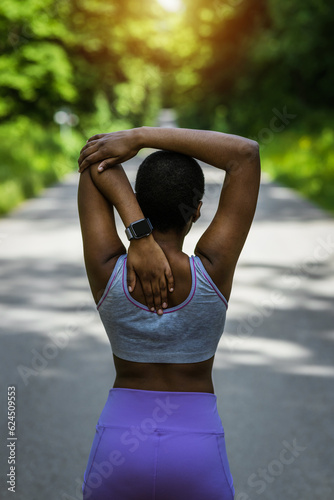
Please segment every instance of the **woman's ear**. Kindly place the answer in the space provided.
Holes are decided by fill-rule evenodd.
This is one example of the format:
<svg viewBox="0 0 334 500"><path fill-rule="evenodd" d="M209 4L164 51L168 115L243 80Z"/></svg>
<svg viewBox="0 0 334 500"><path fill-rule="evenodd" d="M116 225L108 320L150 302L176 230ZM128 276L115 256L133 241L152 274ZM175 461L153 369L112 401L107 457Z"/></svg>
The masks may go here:
<svg viewBox="0 0 334 500"><path fill-rule="evenodd" d="M200 201L196 210L195 214L193 216L193 222L195 222L200 218L201 214L201 208L203 204L203 203L204 202Z"/></svg>

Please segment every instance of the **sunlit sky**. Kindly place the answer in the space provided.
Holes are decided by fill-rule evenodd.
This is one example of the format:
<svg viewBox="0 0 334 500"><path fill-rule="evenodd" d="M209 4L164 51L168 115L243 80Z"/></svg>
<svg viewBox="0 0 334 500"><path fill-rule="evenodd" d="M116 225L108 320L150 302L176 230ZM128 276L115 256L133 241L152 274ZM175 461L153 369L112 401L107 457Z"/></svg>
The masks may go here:
<svg viewBox="0 0 334 500"><path fill-rule="evenodd" d="M176 12L182 9L182 0L157 0L160 5L167 10L171 12Z"/></svg>

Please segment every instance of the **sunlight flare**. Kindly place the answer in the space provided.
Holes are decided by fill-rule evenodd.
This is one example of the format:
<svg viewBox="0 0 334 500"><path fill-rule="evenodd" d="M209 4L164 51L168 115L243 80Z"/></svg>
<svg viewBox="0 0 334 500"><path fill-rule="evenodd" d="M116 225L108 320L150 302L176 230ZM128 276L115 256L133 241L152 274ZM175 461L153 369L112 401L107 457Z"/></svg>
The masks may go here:
<svg viewBox="0 0 334 500"><path fill-rule="evenodd" d="M160 5L166 10L170 12L176 12L181 10L183 6L182 1L183 0L157 0Z"/></svg>

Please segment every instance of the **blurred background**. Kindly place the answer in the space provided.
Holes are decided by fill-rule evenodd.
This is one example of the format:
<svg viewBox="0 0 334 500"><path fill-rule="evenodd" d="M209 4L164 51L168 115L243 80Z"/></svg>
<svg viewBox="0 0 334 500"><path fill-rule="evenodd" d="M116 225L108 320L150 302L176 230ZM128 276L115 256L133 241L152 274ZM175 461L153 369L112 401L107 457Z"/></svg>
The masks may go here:
<svg viewBox="0 0 334 500"><path fill-rule="evenodd" d="M16 386L17 468L15 500L80 500L82 481L97 421L115 376L110 347L90 292L84 266L76 200L78 179L77 160L81 148L93 134L144 125L159 125L211 129L245 135L260 142L263 172L259 200L254 222L238 264L224 333L215 357L213 376L219 411L226 431L227 449L238 500L334 500L333 414L334 342L333 292L334 288L334 64L334 3L322 0L0 0L0 294L0 437L0 499L14 498L7 485L7 387ZM223 173L205 165L206 191L202 216L185 241L185 252L190 253L211 220L218 203ZM125 165L132 184L141 159L136 157ZM118 230L125 243L124 227L117 218Z"/></svg>
<svg viewBox="0 0 334 500"><path fill-rule="evenodd" d="M281 182L293 187L326 209L334 210L334 161L333 142L334 66L331 59L334 51L333 4L325 0L129 0L124 1L110 0L2 0L0 7L0 214L6 213L26 198L37 194L42 187L62 178L65 173L75 169L78 152L84 141L93 134L144 125L154 125L160 108L174 108L180 127L213 129L249 136L260 142L264 169Z"/></svg>

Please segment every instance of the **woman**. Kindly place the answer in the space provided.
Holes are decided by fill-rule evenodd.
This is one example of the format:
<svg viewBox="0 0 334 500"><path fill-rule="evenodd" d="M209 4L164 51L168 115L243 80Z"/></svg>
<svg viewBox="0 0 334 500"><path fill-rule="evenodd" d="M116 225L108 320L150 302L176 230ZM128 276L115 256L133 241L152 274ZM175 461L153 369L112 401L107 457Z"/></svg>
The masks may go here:
<svg viewBox="0 0 334 500"><path fill-rule="evenodd" d="M79 162L80 178L78 200L86 269L93 296L111 343L116 371L116 378L98 422L84 478L83 491L84 499L101 500L229 500L234 498L234 489L225 448L224 431L217 409L211 375L215 351L223 330L235 267L253 219L258 195L260 168L258 144L246 138L217 132L183 129L143 127L136 129L93 136L81 151ZM199 240L191 257L182 252L183 239L200 216L204 186L203 172L194 157L226 172L218 207L212 222ZM134 194L121 164L145 147L163 150L152 154L139 167ZM119 212L130 240L128 253L117 234L112 207Z"/></svg>

